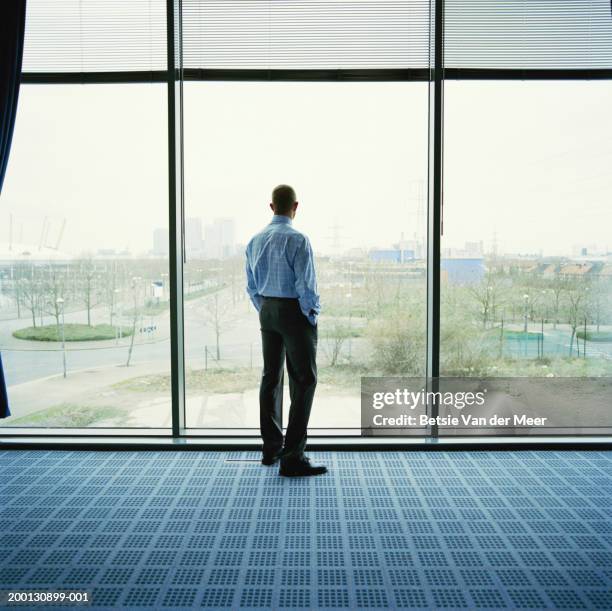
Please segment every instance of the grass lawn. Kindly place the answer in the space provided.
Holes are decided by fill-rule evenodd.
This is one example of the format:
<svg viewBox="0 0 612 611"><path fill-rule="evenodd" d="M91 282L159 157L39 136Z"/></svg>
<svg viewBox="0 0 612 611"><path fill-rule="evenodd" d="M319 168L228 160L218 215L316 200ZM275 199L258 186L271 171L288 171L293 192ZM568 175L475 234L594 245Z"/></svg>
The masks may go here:
<svg viewBox="0 0 612 611"><path fill-rule="evenodd" d="M608 377L612 374L612 361L601 359L587 359L575 357L545 357L541 359L533 358L529 359L493 358L489 361L483 361L479 367L473 370L455 369L443 366L444 376L495 377L546 377L550 374L556 377L597 377L601 376Z"/></svg>
<svg viewBox="0 0 612 611"><path fill-rule="evenodd" d="M126 410L110 406L85 406L68 403L63 403L58 405L17 418L11 418L6 426L37 427L78 428L91 426L99 422L113 418L122 418L126 416Z"/></svg>
<svg viewBox="0 0 612 611"><path fill-rule="evenodd" d="M320 334L323 339L332 340L339 338L341 339L356 338L362 337L364 334L364 328L354 326L350 328L346 327L334 327L325 321L320 323Z"/></svg>
<svg viewBox="0 0 612 611"><path fill-rule="evenodd" d="M186 389L188 393L195 392L226 393L241 392L248 389L255 388L259 385L261 373L260 368L241 368L237 369L196 369L186 369ZM155 374L133 378L114 384L112 388L139 392L170 392L171 384L169 374Z"/></svg>
<svg viewBox="0 0 612 611"><path fill-rule="evenodd" d="M115 339L116 335L116 327L106 324L101 324L89 326L85 324L70 323L66 323L64 327L65 337L65 341L90 341ZM17 330L13 332L13 336L18 339L29 340L61 342L61 326L58 328L55 324L38 327L29 327ZM131 335L132 330L128 327L122 327L122 333L123 337Z"/></svg>
<svg viewBox="0 0 612 611"><path fill-rule="evenodd" d="M252 369L246 367L234 369L187 369L186 374L186 389L188 393L200 392L217 393L235 393L259 387L262 368L256 367ZM319 367L318 374L319 383L345 389L359 388L361 375L367 375L361 368L346 366L336 367ZM170 374L152 374L133 378L115 383L112 387L118 390L127 390L137 392L170 392ZM289 380L284 380L287 385Z"/></svg>

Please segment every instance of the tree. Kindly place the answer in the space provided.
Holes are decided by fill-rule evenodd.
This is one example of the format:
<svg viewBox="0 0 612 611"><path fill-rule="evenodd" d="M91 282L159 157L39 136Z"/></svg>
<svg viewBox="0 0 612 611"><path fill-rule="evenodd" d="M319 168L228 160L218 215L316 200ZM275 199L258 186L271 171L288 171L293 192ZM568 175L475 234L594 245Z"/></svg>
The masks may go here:
<svg viewBox="0 0 612 611"><path fill-rule="evenodd" d="M330 361L330 367L336 366L343 346L346 340L351 337L352 333L351 326L343 322L337 318L334 318L332 324L328 323L324 328L322 335L324 342L324 349L327 354Z"/></svg>
<svg viewBox="0 0 612 611"><path fill-rule="evenodd" d="M606 316L606 306L612 302L612 296L610 293L610 282L606 283L601 277L596 277L591 281L589 288L587 306L590 314L596 325L597 332L599 332L601 324Z"/></svg>
<svg viewBox="0 0 612 611"><path fill-rule="evenodd" d="M42 310L47 314L51 315L55 320L58 339L60 335L61 321L60 323L62 311L65 307L68 300L68 293L66 284L67 276L66 270L63 270L53 264L49 264L42 283L43 288L42 301ZM60 305L59 299L63 300Z"/></svg>
<svg viewBox="0 0 612 611"><path fill-rule="evenodd" d="M39 311L44 291L42 275L40 271L32 265L29 269L25 267L19 267L16 271L16 276L14 281L18 287L17 291L24 306L31 314L33 327L37 327L36 315Z"/></svg>
<svg viewBox="0 0 612 611"><path fill-rule="evenodd" d="M21 289L21 285L19 281L18 270L20 268L11 267L11 284L12 288L13 296L15 300L17 308L17 318L20 319L21 317L21 306L22 302Z"/></svg>
<svg viewBox="0 0 612 611"><path fill-rule="evenodd" d="M568 322L571 329L571 333L569 349L569 356L573 355L573 346L578 326L584 322L586 314L585 304L586 302L586 284L583 280L578 280L573 282L567 292L567 310Z"/></svg>
<svg viewBox="0 0 612 611"><path fill-rule="evenodd" d="M482 282L478 285L469 287L468 291L480 306L480 314L483 328L486 328L487 324L492 317L492 314L497 304L498 296L498 282L496 277L492 271L487 271Z"/></svg>
<svg viewBox="0 0 612 611"><path fill-rule="evenodd" d="M371 319L372 315L378 313L381 309L385 300L385 289L386 277L383 269L376 269L371 267L365 274L366 304L367 319Z"/></svg>
<svg viewBox="0 0 612 611"><path fill-rule="evenodd" d="M556 273L549 285L553 298L552 307L553 305L553 329L555 329L559 321L559 317L562 301L563 294L568 290L569 285L567 279L559 273Z"/></svg>
<svg viewBox="0 0 612 611"><path fill-rule="evenodd" d="M425 327L425 313L421 303L408 303L399 308L392 308L384 318L370 322L367 330L373 347L372 356L372 364L385 375L399 374L410 375L423 375L425 370L425 349L426 339L424 331Z"/></svg>
<svg viewBox="0 0 612 611"><path fill-rule="evenodd" d="M220 353L220 338L225 328L225 323L227 322L229 309L226 303L220 296L220 292L216 291L213 295L209 296L205 301L205 308L209 315L209 317L206 322L211 326L215 335L216 353L216 358L218 362L221 358Z"/></svg>
<svg viewBox="0 0 612 611"><path fill-rule="evenodd" d="M97 270L92 258L89 256L78 262L77 274L79 279L78 288L80 299L86 309L87 315L87 325L91 327L91 312L92 308L98 305L97 298L97 288L96 284Z"/></svg>
<svg viewBox="0 0 612 611"><path fill-rule="evenodd" d="M142 299L142 286L141 282L142 278L138 277L133 277L130 285L133 303L132 316L132 323L130 341L127 358L126 367L129 367L134 345L136 333L136 325L141 313Z"/></svg>
<svg viewBox="0 0 612 611"><path fill-rule="evenodd" d="M109 323L112 327L114 321L115 311L120 290L125 286L125 270L122 265L120 269L120 267L117 261L114 261L105 267L100 280L100 294L103 303L109 307Z"/></svg>

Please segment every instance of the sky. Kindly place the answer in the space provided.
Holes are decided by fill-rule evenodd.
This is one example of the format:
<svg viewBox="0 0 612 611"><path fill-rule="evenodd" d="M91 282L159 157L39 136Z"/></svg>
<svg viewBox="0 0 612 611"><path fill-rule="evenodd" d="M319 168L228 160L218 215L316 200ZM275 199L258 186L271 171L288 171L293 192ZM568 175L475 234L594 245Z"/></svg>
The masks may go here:
<svg viewBox="0 0 612 611"><path fill-rule="evenodd" d="M244 243L269 220L270 191L277 183L288 183L295 187L300 204L294 224L309 235L317 253L353 248L388 248L401 239L425 238L425 187L427 183L427 85L423 83L369 83L187 82L185 86L185 160L186 216L209 222L222 216L236 219L236 241ZM612 83L608 81L568 82L462 82L445 83L444 247L461 248L466 241L483 241L487 250L495 237L499 252L569 256L576 245L612 249L612 175L609 171L612 159ZM128 249L135 253L150 251L155 227L167 227L166 87L162 84L126 84L118 85L22 85L12 151L0 205L0 244L9 240L9 217L13 217L13 239L37 245L47 217L48 243L55 246L61 224L67 219L59 249L74 254L105 248Z"/></svg>

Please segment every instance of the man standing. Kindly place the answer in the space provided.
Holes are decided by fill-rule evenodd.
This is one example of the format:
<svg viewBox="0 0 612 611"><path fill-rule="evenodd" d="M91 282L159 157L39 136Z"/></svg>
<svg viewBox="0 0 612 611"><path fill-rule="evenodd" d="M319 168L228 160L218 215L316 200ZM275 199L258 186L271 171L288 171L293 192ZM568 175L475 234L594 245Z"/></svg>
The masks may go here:
<svg viewBox="0 0 612 611"><path fill-rule="evenodd" d="M312 465L304 453L307 437L307 428L317 380L316 356L317 340L317 319L320 309L312 249L308 238L291 226L298 206L294 190L289 185L279 185L273 191L270 206L274 214L271 222L251 239L246 249L247 292L259 313L264 364L260 388L260 424L263 443L263 465L272 465L280 459L280 476L307 476L327 473L326 467ZM283 376L286 357L291 401L287 428L283 446L282 418Z"/></svg>

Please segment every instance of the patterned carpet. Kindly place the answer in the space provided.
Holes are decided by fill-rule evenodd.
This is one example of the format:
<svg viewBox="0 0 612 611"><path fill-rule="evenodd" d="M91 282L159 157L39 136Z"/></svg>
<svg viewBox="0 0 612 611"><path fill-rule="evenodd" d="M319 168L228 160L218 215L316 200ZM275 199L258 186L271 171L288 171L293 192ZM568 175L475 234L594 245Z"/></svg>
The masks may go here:
<svg viewBox="0 0 612 611"><path fill-rule="evenodd" d="M0 451L1 574L0 591L88 591L92 608L333 609L612 609L612 452L493 451L465 452L312 452L313 461L328 464L331 473L318 478L288 479L277 477L277 467L261 467L254 452L151 452L25 451ZM37 609L51 607L47 604L18 607Z"/></svg>

